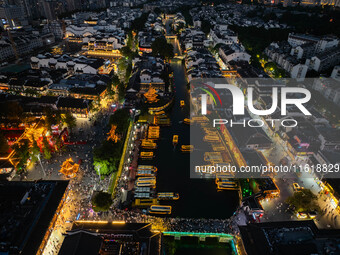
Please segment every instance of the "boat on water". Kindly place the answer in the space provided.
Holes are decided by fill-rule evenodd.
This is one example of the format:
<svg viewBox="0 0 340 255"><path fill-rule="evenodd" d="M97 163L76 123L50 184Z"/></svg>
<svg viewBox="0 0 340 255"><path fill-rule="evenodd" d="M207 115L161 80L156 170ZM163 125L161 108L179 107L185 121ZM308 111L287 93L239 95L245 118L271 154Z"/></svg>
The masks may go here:
<svg viewBox="0 0 340 255"><path fill-rule="evenodd" d="M134 196L135 199L140 198L138 199L143 199L148 198L146 199L152 198L151 194L147 192L143 193L135 193Z"/></svg>
<svg viewBox="0 0 340 255"><path fill-rule="evenodd" d="M191 124L191 120L189 118L185 118L183 121L184 124L186 124L190 125Z"/></svg>
<svg viewBox="0 0 340 255"><path fill-rule="evenodd" d="M156 182L156 178L153 176L154 177L151 176L149 177L139 177L137 178L137 182L147 182L152 181Z"/></svg>
<svg viewBox="0 0 340 255"><path fill-rule="evenodd" d="M146 198L136 198L135 196L135 199L134 206L139 207L147 208L148 207L155 204L156 202L157 204L157 199L152 197Z"/></svg>
<svg viewBox="0 0 340 255"><path fill-rule="evenodd" d="M155 188L156 184L156 182L154 181L147 181L149 182L141 181L142 182L138 181L136 183L137 188L138 187L150 187Z"/></svg>
<svg viewBox="0 0 340 255"><path fill-rule="evenodd" d="M166 113L164 111L160 111L158 112L154 112L154 115L164 115Z"/></svg>
<svg viewBox="0 0 340 255"><path fill-rule="evenodd" d="M182 145L181 147L181 151L184 152L192 152L194 150L194 146L192 145Z"/></svg>
<svg viewBox="0 0 340 255"><path fill-rule="evenodd" d="M155 176L156 174L157 173L151 170L137 170L136 176Z"/></svg>
<svg viewBox="0 0 340 255"><path fill-rule="evenodd" d="M171 121L170 118L169 118L166 116L156 116L154 120L155 124L162 126L169 126L171 125Z"/></svg>
<svg viewBox="0 0 340 255"><path fill-rule="evenodd" d="M150 193L154 191L149 187L136 187L135 189L135 193Z"/></svg>
<svg viewBox="0 0 340 255"><path fill-rule="evenodd" d="M158 126L149 126L148 131L148 138L151 139L158 139L160 135L160 127Z"/></svg>
<svg viewBox="0 0 340 255"><path fill-rule="evenodd" d="M142 148L147 149L155 149L157 148L157 144L153 141L155 140L149 139L143 139L141 144Z"/></svg>
<svg viewBox="0 0 340 255"><path fill-rule="evenodd" d="M145 159L152 159L154 157L154 153L152 152L147 152L143 151L142 153L141 151L140 158Z"/></svg>
<svg viewBox="0 0 340 255"><path fill-rule="evenodd" d="M153 170L151 171L157 172L158 168L157 170L157 167L150 165L138 165L137 170L137 171L144 170Z"/></svg>
<svg viewBox="0 0 340 255"><path fill-rule="evenodd" d="M179 195L178 193L170 192L160 192L157 194L157 198L160 200L177 200L179 199Z"/></svg>
<svg viewBox="0 0 340 255"><path fill-rule="evenodd" d="M172 208L171 206L161 205L151 205L149 209L149 213L152 214L171 214Z"/></svg>
<svg viewBox="0 0 340 255"><path fill-rule="evenodd" d="M173 135L173 143L174 145L178 143L178 135Z"/></svg>

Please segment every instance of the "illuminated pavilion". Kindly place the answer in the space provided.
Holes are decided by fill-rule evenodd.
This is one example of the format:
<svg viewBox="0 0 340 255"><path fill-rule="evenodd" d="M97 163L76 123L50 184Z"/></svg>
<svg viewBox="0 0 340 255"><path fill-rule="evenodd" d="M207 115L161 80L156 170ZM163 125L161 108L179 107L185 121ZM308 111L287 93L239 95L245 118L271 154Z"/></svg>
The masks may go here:
<svg viewBox="0 0 340 255"><path fill-rule="evenodd" d="M144 97L147 99L148 103L154 103L159 101L160 100L156 97L159 95L156 94L156 90L151 86L148 91L144 94Z"/></svg>
<svg viewBox="0 0 340 255"><path fill-rule="evenodd" d="M79 169L79 164L74 163L71 157L65 161L63 163L61 166L61 168L60 172L64 174L66 177L71 178L75 177L75 176Z"/></svg>
<svg viewBox="0 0 340 255"><path fill-rule="evenodd" d="M117 143L120 138L116 133L116 129L117 127L116 125L112 125L111 128L111 130L106 134L108 135L107 140L111 140L115 143Z"/></svg>

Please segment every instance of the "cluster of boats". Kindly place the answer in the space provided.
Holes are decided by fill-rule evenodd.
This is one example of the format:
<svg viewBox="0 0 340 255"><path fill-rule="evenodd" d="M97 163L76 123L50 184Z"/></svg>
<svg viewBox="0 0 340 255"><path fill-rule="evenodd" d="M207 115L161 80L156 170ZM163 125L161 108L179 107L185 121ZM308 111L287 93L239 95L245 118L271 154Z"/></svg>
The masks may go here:
<svg viewBox="0 0 340 255"><path fill-rule="evenodd" d="M179 200L179 194L174 192L156 192L156 177L158 170L156 166L150 165L138 165L136 172L136 176L134 194L134 207L147 208L150 214L171 214L172 208L170 205L160 205L160 201L164 201ZM149 160L153 159L155 154L152 150L156 150L157 146L156 140L160 138L160 127L157 125L149 125L147 133L145 139L141 139L141 148L145 150L140 152L140 158L144 160ZM181 145L181 152L193 152L193 145ZM173 144L177 145L179 141L179 136L174 134L173 139ZM184 119L183 123L190 125L191 122L190 119ZM157 118L157 122L161 120L160 116L154 116Z"/></svg>
<svg viewBox="0 0 340 255"><path fill-rule="evenodd" d="M159 201L166 200L175 200L179 199L179 194L172 192L162 192L156 193L156 175L158 170L157 167L150 165L138 165L136 172L136 179L135 184L134 197L135 201L134 206L138 207L147 208L150 214L171 214L171 210L172 210L171 206L165 205L159 205Z"/></svg>
<svg viewBox="0 0 340 255"><path fill-rule="evenodd" d="M160 131L160 127L158 126L149 126L147 136L147 138L143 139L142 140L141 146L143 149L152 150L156 149L157 147L155 140L159 139ZM150 160L154 158L154 152L152 151L143 151L140 153L140 157L141 159Z"/></svg>

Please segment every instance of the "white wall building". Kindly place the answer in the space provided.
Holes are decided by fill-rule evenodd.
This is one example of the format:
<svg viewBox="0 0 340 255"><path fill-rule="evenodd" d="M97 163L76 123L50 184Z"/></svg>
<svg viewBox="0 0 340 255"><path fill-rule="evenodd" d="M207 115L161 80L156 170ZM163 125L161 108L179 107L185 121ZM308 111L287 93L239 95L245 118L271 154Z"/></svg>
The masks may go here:
<svg viewBox="0 0 340 255"><path fill-rule="evenodd" d="M236 33L231 30L230 31L227 27L227 25L217 25L214 27L215 28L210 30L210 33L208 38L212 40L213 42L213 46L215 46L218 44L225 44L230 45L234 43L238 43L238 38Z"/></svg>
<svg viewBox="0 0 340 255"><path fill-rule="evenodd" d="M43 55L39 54L39 55L35 57L31 57L31 68L34 69L46 68L53 69L66 69L70 73L78 73L93 74L97 74L98 68L103 65L103 60L98 59L94 59L88 58L84 56L81 56L77 58L73 58L67 55L63 55L59 57L54 57L50 54Z"/></svg>
<svg viewBox="0 0 340 255"><path fill-rule="evenodd" d="M226 64L231 61L246 61L249 63L251 56L247 53L242 45L238 44L233 44L229 46L227 45L222 45L219 50L219 55L220 57L223 61Z"/></svg>
<svg viewBox="0 0 340 255"><path fill-rule="evenodd" d="M305 62L309 64L309 68L314 70L318 72L321 72L330 68L340 63L340 47L338 47L334 49L331 49L311 58L309 62Z"/></svg>

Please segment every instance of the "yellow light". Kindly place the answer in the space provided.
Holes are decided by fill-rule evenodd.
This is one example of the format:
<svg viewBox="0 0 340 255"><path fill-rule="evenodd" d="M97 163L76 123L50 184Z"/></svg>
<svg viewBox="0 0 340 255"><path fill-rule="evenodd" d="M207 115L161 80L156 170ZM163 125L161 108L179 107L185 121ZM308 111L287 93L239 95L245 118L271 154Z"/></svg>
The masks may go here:
<svg viewBox="0 0 340 255"><path fill-rule="evenodd" d="M125 222L123 221L113 221L110 223L115 224L125 224Z"/></svg>
<svg viewBox="0 0 340 255"><path fill-rule="evenodd" d="M89 220L85 220L83 221L75 221L78 223L91 223L106 224L110 222L106 221L101 221Z"/></svg>

